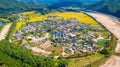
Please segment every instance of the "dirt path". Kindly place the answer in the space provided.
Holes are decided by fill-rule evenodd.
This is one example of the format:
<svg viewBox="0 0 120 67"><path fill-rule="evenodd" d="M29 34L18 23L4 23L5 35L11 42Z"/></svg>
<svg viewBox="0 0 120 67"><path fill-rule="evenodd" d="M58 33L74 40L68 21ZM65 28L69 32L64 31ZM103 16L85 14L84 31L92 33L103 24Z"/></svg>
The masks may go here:
<svg viewBox="0 0 120 67"><path fill-rule="evenodd" d="M94 13L86 13L92 16L93 17L98 21L104 26L112 33L118 38L118 40L117 44L116 49L115 48L116 53L120 53L120 21L115 18L112 17L104 14ZM103 65L99 67L120 67L120 57L118 56L111 56L111 58Z"/></svg>
<svg viewBox="0 0 120 67"><path fill-rule="evenodd" d="M9 29L12 24L13 23L10 23L6 24L3 28L0 33L0 41L3 39L5 39L7 32L8 34Z"/></svg>
<svg viewBox="0 0 120 67"><path fill-rule="evenodd" d="M39 53L37 54L42 53L44 55L49 55L53 53L42 49L38 47L33 47L31 48L34 53Z"/></svg>

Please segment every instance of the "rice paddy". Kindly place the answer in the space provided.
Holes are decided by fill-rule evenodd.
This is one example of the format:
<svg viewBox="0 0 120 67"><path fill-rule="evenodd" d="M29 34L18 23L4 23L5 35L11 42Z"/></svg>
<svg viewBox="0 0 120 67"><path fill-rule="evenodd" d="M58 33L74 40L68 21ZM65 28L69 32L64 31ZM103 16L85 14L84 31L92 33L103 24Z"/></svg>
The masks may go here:
<svg viewBox="0 0 120 67"><path fill-rule="evenodd" d="M40 21L47 20L49 16L57 16L61 18L67 19L70 18L74 18L83 23L93 24L97 24L96 21L89 16L83 13L79 12L80 13L76 12L52 12L48 14L42 15L39 13L37 13L33 11L31 12L25 12L21 13L22 17L22 21L21 19L18 23L17 21L16 30L19 30L21 26L22 25L28 22L36 22Z"/></svg>

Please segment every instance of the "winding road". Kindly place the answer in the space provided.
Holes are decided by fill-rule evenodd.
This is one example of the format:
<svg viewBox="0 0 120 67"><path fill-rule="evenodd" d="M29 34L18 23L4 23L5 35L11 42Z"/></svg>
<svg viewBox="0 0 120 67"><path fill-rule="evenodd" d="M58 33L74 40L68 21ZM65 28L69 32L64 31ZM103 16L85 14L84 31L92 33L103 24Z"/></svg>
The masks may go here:
<svg viewBox="0 0 120 67"><path fill-rule="evenodd" d="M4 39L5 39L7 33L10 34L8 32L12 24L13 23L9 23L7 24L6 24L0 32L0 41Z"/></svg>
<svg viewBox="0 0 120 67"><path fill-rule="evenodd" d="M116 53L120 53L120 20L117 19L109 15L98 13L88 13L86 14L90 15L94 18L105 27L113 34L118 38L117 45L115 51ZM113 56L110 57L108 61L104 64L99 67L120 67L120 57L118 56L113 55Z"/></svg>

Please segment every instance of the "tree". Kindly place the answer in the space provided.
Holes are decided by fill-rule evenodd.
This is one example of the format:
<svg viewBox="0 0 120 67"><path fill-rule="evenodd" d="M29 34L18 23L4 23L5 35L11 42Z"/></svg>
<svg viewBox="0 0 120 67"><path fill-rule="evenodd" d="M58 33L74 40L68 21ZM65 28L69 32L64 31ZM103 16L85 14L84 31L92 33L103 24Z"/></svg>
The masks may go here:
<svg viewBox="0 0 120 67"><path fill-rule="evenodd" d="M27 49L23 48L19 46L9 42L10 41L5 40L1 40L3 41L0 41L0 66L6 65L4 66L6 67L64 67L66 63L65 62L61 62L61 60L56 60L59 62L55 62L55 59L53 59L49 57L40 56L34 55ZM57 66L55 64L55 63L59 65Z"/></svg>

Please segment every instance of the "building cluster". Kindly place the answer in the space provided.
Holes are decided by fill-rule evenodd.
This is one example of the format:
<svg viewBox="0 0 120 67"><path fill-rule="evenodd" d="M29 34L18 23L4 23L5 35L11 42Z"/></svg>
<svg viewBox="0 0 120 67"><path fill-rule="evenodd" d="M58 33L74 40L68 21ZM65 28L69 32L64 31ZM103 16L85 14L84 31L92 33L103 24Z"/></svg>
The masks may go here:
<svg viewBox="0 0 120 67"><path fill-rule="evenodd" d="M77 54L85 52L94 52L98 51L97 47L96 42L100 40L105 39L105 37L100 34L96 34L102 29L100 28L94 27L90 24L82 23L78 21L74 18L65 19L61 18L58 19L57 17L53 16L54 17L49 17L50 20L46 20L39 22L31 23L27 23L24 28L21 28L23 29L17 31L13 36L11 40L14 42L19 41L25 41L27 39L29 42L30 43L36 46L39 44L44 44L47 40L51 41L51 45L53 46L58 45L60 45L65 48L64 52L66 50L71 52L72 54L77 53ZM96 37L97 36L99 37Z"/></svg>

